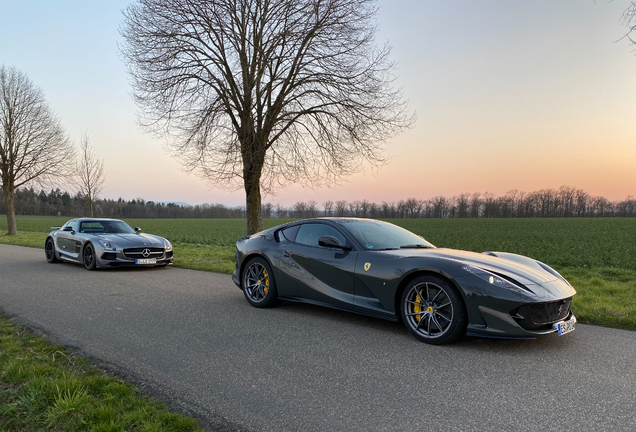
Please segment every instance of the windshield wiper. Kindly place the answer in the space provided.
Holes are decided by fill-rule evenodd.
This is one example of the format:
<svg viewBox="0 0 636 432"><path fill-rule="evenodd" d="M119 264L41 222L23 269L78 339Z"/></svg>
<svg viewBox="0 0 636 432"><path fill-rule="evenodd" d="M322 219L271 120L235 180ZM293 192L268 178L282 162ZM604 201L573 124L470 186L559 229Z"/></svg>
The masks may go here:
<svg viewBox="0 0 636 432"><path fill-rule="evenodd" d="M431 246L422 244L411 244L407 245L404 245L400 246L400 249L415 248L419 248L426 249L431 248Z"/></svg>

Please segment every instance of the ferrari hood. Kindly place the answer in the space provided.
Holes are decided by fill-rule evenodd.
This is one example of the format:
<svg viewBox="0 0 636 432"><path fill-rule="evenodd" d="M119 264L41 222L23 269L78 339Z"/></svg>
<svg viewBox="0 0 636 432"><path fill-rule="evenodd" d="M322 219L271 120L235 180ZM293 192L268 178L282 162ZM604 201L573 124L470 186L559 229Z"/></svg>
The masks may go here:
<svg viewBox="0 0 636 432"><path fill-rule="evenodd" d="M543 284L557 280L558 277L544 269L537 261L527 257L513 254L494 252L496 253L479 253L443 248L438 248L434 249L403 249L396 251L392 251L404 257L422 257L424 256L457 261L463 264L481 268L494 273L498 273L516 280L524 285L537 285Z"/></svg>
<svg viewBox="0 0 636 432"><path fill-rule="evenodd" d="M140 233L142 234L131 233L133 234L100 234L96 236L103 240L110 242L117 247L123 248L147 246L156 247L164 247L164 242L162 238L148 234Z"/></svg>

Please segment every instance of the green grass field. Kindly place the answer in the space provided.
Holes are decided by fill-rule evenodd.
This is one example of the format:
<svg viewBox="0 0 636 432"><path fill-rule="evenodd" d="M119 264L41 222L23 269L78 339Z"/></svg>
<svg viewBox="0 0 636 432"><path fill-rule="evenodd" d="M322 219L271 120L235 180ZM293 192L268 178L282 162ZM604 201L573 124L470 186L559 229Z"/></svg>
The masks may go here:
<svg viewBox="0 0 636 432"><path fill-rule="evenodd" d="M389 219L388 221L401 226L423 236L438 247L448 247L481 252L486 250L511 252L526 255L555 266L568 267L611 267L636 270L636 220L629 218L584 218L576 219L554 218L550 219ZM132 226L140 226L144 232L156 234L168 238L171 242L180 244L210 245L233 248L237 239L245 234L245 221L238 219L125 219ZM18 220L18 230L22 233L48 233L51 226L64 224L69 218L59 217L42 217L20 216ZM292 219L265 219L264 224L265 228L276 226ZM0 216L0 232L7 232L6 218Z"/></svg>
<svg viewBox="0 0 636 432"><path fill-rule="evenodd" d="M574 285L578 292L574 299L573 308L579 321L621 328L636 329L636 220L629 218L586 218L574 219L556 218L552 219L393 219L389 221L421 235L437 246L477 251L504 251L526 255L544 262L556 268ZM240 219L125 219L132 226L140 226L143 231L163 236L173 242L175 249L175 266L227 273L232 273L234 264L234 246L236 239L245 234L245 221ZM41 247L51 226L61 225L69 219L62 217L40 217L18 216L18 237L0 236L0 242L36 247ZM263 222L266 228L290 221L278 219L268 219ZM6 217L0 217L0 232L6 232Z"/></svg>

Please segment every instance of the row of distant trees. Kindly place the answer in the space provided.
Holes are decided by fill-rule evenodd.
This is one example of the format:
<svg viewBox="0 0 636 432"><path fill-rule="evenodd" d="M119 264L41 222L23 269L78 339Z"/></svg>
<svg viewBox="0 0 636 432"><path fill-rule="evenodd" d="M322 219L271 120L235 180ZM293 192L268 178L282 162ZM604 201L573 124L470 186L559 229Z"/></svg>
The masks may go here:
<svg viewBox="0 0 636 432"><path fill-rule="evenodd" d="M426 200L411 198L404 200L377 203L366 200L346 201L327 201L321 204L315 201L299 202L290 207L269 203L262 205L263 218L301 218L323 216L349 216L367 218L451 218L564 217L636 217L636 198L628 197L622 201L612 202L603 197L591 195L580 189L564 186L558 189L545 189L529 193L512 190L501 196L490 193L461 194L450 198L439 196ZM205 204L193 206L182 206L172 203L160 203L138 199L128 200L99 199L94 202L94 215L98 217L125 218L246 218L246 207L230 207L220 204ZM16 214L50 216L58 215L72 217L89 216L86 196L80 192L73 195L56 189L48 193L32 189L18 189L15 195ZM0 198L0 215L6 211L6 204Z"/></svg>

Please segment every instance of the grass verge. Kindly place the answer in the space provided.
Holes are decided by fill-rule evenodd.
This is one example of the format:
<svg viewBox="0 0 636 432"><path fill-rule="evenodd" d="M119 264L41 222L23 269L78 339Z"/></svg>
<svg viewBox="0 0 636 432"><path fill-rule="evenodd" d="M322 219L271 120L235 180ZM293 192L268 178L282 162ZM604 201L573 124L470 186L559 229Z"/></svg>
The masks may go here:
<svg viewBox="0 0 636 432"><path fill-rule="evenodd" d="M89 360L72 356L67 350L10 323L5 317L0 317L0 430L29 431L83 431L106 432L135 431L202 431L196 420L173 413L161 402L144 396L132 385L107 374L91 365Z"/></svg>
<svg viewBox="0 0 636 432"><path fill-rule="evenodd" d="M44 244L48 234L47 233L35 232L20 231L17 235L11 236L4 234L0 234L0 244L6 244L24 246L38 248L44 248Z"/></svg>
<svg viewBox="0 0 636 432"><path fill-rule="evenodd" d="M599 268L562 268L558 271L574 286L577 292L573 299L572 309L579 322L632 330L636 330L636 271L624 269L603 267Z"/></svg>
<svg viewBox="0 0 636 432"><path fill-rule="evenodd" d="M227 274L231 274L234 270L235 264L235 247L212 245L208 245L181 243L177 243L173 245L175 261L174 266L183 268L208 271Z"/></svg>

